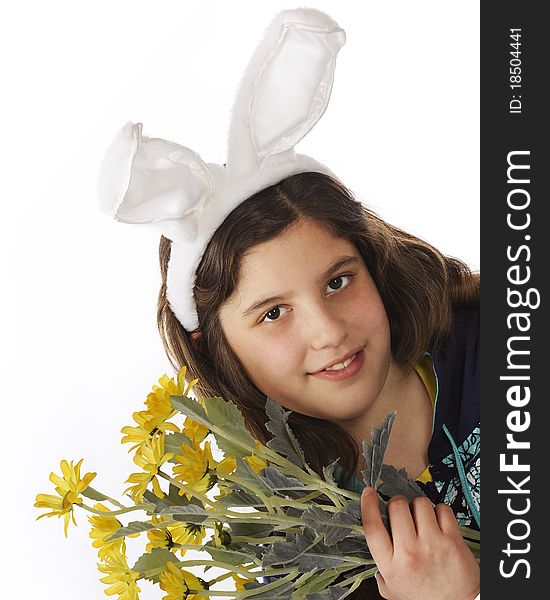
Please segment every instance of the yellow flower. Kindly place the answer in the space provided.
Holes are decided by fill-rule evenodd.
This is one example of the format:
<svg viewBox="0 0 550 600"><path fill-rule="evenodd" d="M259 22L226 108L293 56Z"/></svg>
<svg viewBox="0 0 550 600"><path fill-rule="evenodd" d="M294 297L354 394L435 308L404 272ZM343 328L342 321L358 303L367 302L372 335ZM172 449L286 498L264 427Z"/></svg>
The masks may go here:
<svg viewBox="0 0 550 600"><path fill-rule="evenodd" d="M105 595L111 595L118 594L118 600L139 600L138 592L141 591L136 582L140 575L139 573L135 572L129 567L125 556L119 552L114 552L105 556L103 564L97 563L99 571L108 575L100 579L101 583L112 584L105 591Z"/></svg>
<svg viewBox="0 0 550 600"><path fill-rule="evenodd" d="M133 461L146 472L140 473L132 473L126 481L135 485L128 487L125 492L129 492L136 503L140 502L148 485L152 482L154 494L158 497L163 499L164 495L157 479L157 475L161 466L173 457L173 452L164 453L164 442L165 434L156 435L141 448L136 454Z"/></svg>
<svg viewBox="0 0 550 600"><path fill-rule="evenodd" d="M202 542L205 536L205 528L199 524L187 523L182 522L176 525L169 526L168 529L175 544L192 544L202 546ZM186 548L178 548L182 556L186 553Z"/></svg>
<svg viewBox="0 0 550 600"><path fill-rule="evenodd" d="M193 386L198 382L197 378L188 384L185 383L186 365L177 374L177 382L165 374L157 381L161 386L154 385L145 402L147 410L134 412L132 416L138 426L124 426L120 432L127 434L122 438L121 443L134 443L130 451L143 446L159 431L164 432L168 431L179 432L178 426L167 421L179 412L174 409L170 397L172 395L188 395ZM197 437L202 434L202 428L193 434Z"/></svg>
<svg viewBox="0 0 550 600"><path fill-rule="evenodd" d="M157 432L162 431L169 431L179 432L178 426L172 423L164 422L163 416L154 416L150 411L138 411L133 413L133 418L138 427L126 426L121 429L121 433L128 434L122 438L121 443L134 443L129 452L137 448L143 447L146 443L152 439Z"/></svg>
<svg viewBox="0 0 550 600"><path fill-rule="evenodd" d="M216 462L212 455L210 442L206 441L203 448L195 441L191 445L183 444L179 447L181 454L176 455L176 460L180 463L173 468L173 477L183 483L193 491L203 494L210 490L218 481L218 475L228 475L236 469L236 457L231 455L227 456L220 463ZM220 498L228 493L228 488L222 484L224 480L220 479L220 493L216 498ZM191 498L192 494L180 490L178 494Z"/></svg>
<svg viewBox="0 0 550 600"><path fill-rule="evenodd" d="M182 431L192 442L201 443L206 437L210 431L206 426L199 423L195 421L188 417L186 417Z"/></svg>
<svg viewBox="0 0 550 600"><path fill-rule="evenodd" d="M177 524L162 528L147 531L147 535L149 542L146 547L146 551L150 552L156 547L163 548L174 551L179 550L182 556L186 553L186 548L175 548L175 544L193 544L201 546L201 542L205 535L205 528L197 524L181 522ZM161 524L168 519L153 514L151 521L154 524Z"/></svg>
<svg viewBox="0 0 550 600"><path fill-rule="evenodd" d="M267 467L267 461L259 456L255 453L253 453L249 456L245 457L245 459L249 465L255 472L259 474L261 470ZM262 447L261 443L256 440L256 453Z"/></svg>
<svg viewBox="0 0 550 600"><path fill-rule="evenodd" d="M178 463L173 469L173 478L183 483L193 490L202 494L210 490L215 484L217 479L214 472L210 472L215 466L215 460L213 459L209 442L205 442L204 450L198 443L194 442L192 445L182 444L180 447L181 454L175 456ZM184 495L191 500L192 494L179 490L179 495Z"/></svg>
<svg viewBox="0 0 550 600"><path fill-rule="evenodd" d="M166 569L160 573L160 581L159 585L161 589L167 593L162 600L204 600L204 596L197 594L191 593L194 589L195 591L208 589L206 583L198 578L192 573L178 568L171 562L167 562Z"/></svg>
<svg viewBox="0 0 550 600"><path fill-rule="evenodd" d="M172 550L174 544L171 532L166 528L160 528L146 531L149 542L146 546L146 552L150 553L156 547ZM154 524L160 524L167 520L161 516L153 515L151 521Z"/></svg>
<svg viewBox="0 0 550 600"><path fill-rule="evenodd" d="M256 581L256 579L252 578L244 578L235 573L232 573L231 576L233 579L235 583L236 587L236 591L245 590L244 584Z"/></svg>
<svg viewBox="0 0 550 600"><path fill-rule="evenodd" d="M92 526L90 533L90 537L94 540L92 544L93 548L99 548L98 555L102 561L107 554L114 552L125 553L126 549L124 537L117 538L110 541L104 541L109 537L118 531L123 524L115 517L108 515L103 516L99 515L88 516L89 522ZM94 508L106 511L110 509L100 503L95 503Z"/></svg>
<svg viewBox="0 0 550 600"><path fill-rule="evenodd" d="M73 467L73 460L70 464L64 459L59 463L63 474L63 478L52 472L49 478L52 483L57 484L55 490L59 496L47 494L37 494L34 506L38 508L52 508L52 512L41 514L37 520L45 516L50 517L56 515L60 517L64 514L64 532L66 538L70 517L76 526L73 510L74 504L82 504L82 499L78 495L88 487L96 475L96 473L87 473L81 480L80 475L80 468L83 458Z"/></svg>
<svg viewBox="0 0 550 600"><path fill-rule="evenodd" d="M184 426L182 432L192 441L197 443L201 443L206 437L210 431L207 426L201 424L195 421L189 417L185 417ZM205 400L203 396L196 401L200 404L204 410L205 408Z"/></svg>
<svg viewBox="0 0 550 600"><path fill-rule="evenodd" d="M216 465L216 474L231 474L236 468L236 457L232 455L229 455ZM220 499L231 492L230 488L231 482L228 486L222 479L217 478L219 493L215 497L216 501Z"/></svg>
<svg viewBox="0 0 550 600"><path fill-rule="evenodd" d="M147 397L146 404L151 414L157 416L162 416L166 419L170 418L178 412L174 409L171 401L170 396L188 396L192 388L198 381L197 378L187 385L185 384L186 366L183 366L177 376L177 382L170 378L165 374L158 380L159 386L153 385L153 391Z"/></svg>
<svg viewBox="0 0 550 600"><path fill-rule="evenodd" d="M214 531L213 536L210 541L210 545L217 548L227 548L231 543L231 536L228 531L223 529L223 523L217 521L214 525Z"/></svg>

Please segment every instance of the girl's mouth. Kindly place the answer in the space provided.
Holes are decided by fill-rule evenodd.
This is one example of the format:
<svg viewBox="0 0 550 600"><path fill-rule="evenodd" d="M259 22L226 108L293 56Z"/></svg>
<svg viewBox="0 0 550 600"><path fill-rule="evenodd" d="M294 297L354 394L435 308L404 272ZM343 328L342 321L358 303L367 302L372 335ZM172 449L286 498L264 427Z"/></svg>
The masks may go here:
<svg viewBox="0 0 550 600"><path fill-rule="evenodd" d="M329 381L341 381L349 378L355 375L362 367L364 360L364 350L362 349L351 358L351 363L349 359L343 363L345 365L342 369L342 364L334 365L333 367L319 371L314 373L310 373L310 375Z"/></svg>

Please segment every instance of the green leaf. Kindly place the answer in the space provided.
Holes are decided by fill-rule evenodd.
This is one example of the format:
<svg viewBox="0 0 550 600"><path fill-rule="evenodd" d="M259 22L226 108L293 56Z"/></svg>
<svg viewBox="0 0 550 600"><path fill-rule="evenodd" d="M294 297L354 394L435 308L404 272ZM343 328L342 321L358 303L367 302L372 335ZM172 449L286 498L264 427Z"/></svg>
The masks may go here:
<svg viewBox="0 0 550 600"><path fill-rule="evenodd" d="M156 529L163 526L160 524L155 524L142 522L138 521L134 521L129 523L128 525L119 529L112 535L104 541L110 541L122 537L130 535L137 533L141 533L152 529Z"/></svg>
<svg viewBox="0 0 550 600"><path fill-rule="evenodd" d="M302 594L305 594L305 598L310 598L310 595L324 590L341 575L340 573L334 569L328 569L318 574L315 578L307 583L302 589Z"/></svg>
<svg viewBox="0 0 550 600"><path fill-rule="evenodd" d="M275 436L266 444L269 448L285 456L293 463L305 469L307 465L305 457L297 439L288 424L288 418L292 411L285 411L280 404L268 397L266 399L266 413L269 419L265 427Z"/></svg>
<svg viewBox="0 0 550 600"><path fill-rule="evenodd" d="M174 457L168 461L170 462L177 463L175 456L182 453L180 449L181 445L186 445L191 446L192 444L191 440L183 433L169 433L165 435L164 445L165 449L165 453L172 452L174 453Z"/></svg>
<svg viewBox="0 0 550 600"><path fill-rule="evenodd" d="M92 500L97 501L109 501L109 498L98 491L88 486L87 488L80 492L82 495Z"/></svg>
<svg viewBox="0 0 550 600"><path fill-rule="evenodd" d="M355 519L357 523L360 523L362 519L362 513L360 504L360 500L349 500L347 505L344 508L344 512L350 515Z"/></svg>
<svg viewBox="0 0 550 600"><path fill-rule="evenodd" d="M330 548L317 539L312 541L304 536L299 535L291 541L273 543L268 552L263 556L262 567L266 568L274 565L297 566L300 572L307 572L314 568L321 569L327 569L341 565L345 559L336 547ZM320 577L322 573L317 574Z"/></svg>
<svg viewBox="0 0 550 600"><path fill-rule="evenodd" d="M152 552L143 554L136 562L132 568L132 570L140 573L144 573L149 570L161 567L166 567L167 562L179 563L179 560L173 553L166 549L162 548L153 548ZM155 575L145 577L154 583L160 583L160 573Z"/></svg>
<svg viewBox="0 0 550 600"><path fill-rule="evenodd" d="M255 508L264 507L264 504L259 497L247 490L237 489L222 497L217 501L220 505L226 508L237 507L253 507Z"/></svg>
<svg viewBox="0 0 550 600"><path fill-rule="evenodd" d="M235 477L243 481L253 492L262 494L268 496L273 496L274 494L270 487L266 484L264 479L257 475L255 471L250 466L247 461L243 460L241 457L237 456L237 467L235 471Z"/></svg>
<svg viewBox="0 0 550 600"><path fill-rule="evenodd" d="M294 477L289 476L283 473L277 468L269 465L267 468L263 469L261 477L263 481L265 481L272 491L282 493L290 491L299 491L303 492L305 487L304 484Z"/></svg>
<svg viewBox="0 0 550 600"><path fill-rule="evenodd" d="M348 537L343 540L337 542L337 548L343 554L361 558L371 559L372 557L367 545L365 538L353 537Z"/></svg>
<svg viewBox="0 0 550 600"><path fill-rule="evenodd" d="M408 474L404 468L397 470L394 466L385 464L381 468L380 477L382 481L379 487L380 492L389 497L396 495L404 495L410 503L416 497L425 495L416 482L409 478Z"/></svg>
<svg viewBox="0 0 550 600"><path fill-rule="evenodd" d="M283 565L294 561L312 546L311 542L303 536L298 535L293 541L281 541L271 544L269 551L264 556L262 563L262 568L267 568L276 565Z"/></svg>
<svg viewBox="0 0 550 600"><path fill-rule="evenodd" d="M166 514L171 515L174 520L188 522L186 523L202 524L209 516L208 512L201 506L198 506L194 504L189 504L186 506L175 506L164 508L161 512L161 514L166 515Z"/></svg>
<svg viewBox="0 0 550 600"><path fill-rule="evenodd" d="M304 523L310 526L316 533L325 535L325 545L330 546L352 534L355 532L350 531L351 527L357 525L357 521L350 515L344 512L333 513L325 511L318 507L313 506L305 511L302 516Z"/></svg>
<svg viewBox="0 0 550 600"><path fill-rule="evenodd" d="M295 585L295 581L290 580L276 588L267 590L263 592L256 593L249 598L256 600L291 600ZM249 587L248 584L244 584L245 589L258 589L269 584L260 584L256 586Z"/></svg>
<svg viewBox="0 0 550 600"><path fill-rule="evenodd" d="M192 497L190 501L186 496L178 494L179 489L171 483L169 485L169 493L161 499L156 496L151 490L145 490L144 494L144 498L155 505L154 513L159 513L164 509L173 506L185 506L192 504L203 507L199 499Z"/></svg>
<svg viewBox="0 0 550 600"><path fill-rule="evenodd" d="M307 600L338 600L342 599L347 592L347 588L339 586L333 586L321 592L307 595Z"/></svg>
<svg viewBox="0 0 550 600"><path fill-rule="evenodd" d="M255 447L256 441L246 428L243 415L235 404L220 397L214 397L205 399L206 412L210 421L224 430L221 432L213 432L218 445L225 455L248 456Z"/></svg>
<svg viewBox="0 0 550 600"><path fill-rule="evenodd" d="M337 484L334 478L334 471L340 462L338 457L336 460L327 466L323 466L323 474L326 482L336 486Z"/></svg>
<svg viewBox="0 0 550 600"><path fill-rule="evenodd" d="M239 566L253 561L250 555L240 552L231 550L227 550L206 545L202 548L212 556L213 560L226 563L235 566Z"/></svg>
<svg viewBox="0 0 550 600"><path fill-rule="evenodd" d="M201 405L197 400L184 396L170 396L171 401L174 408L186 416L210 428L211 424L206 413Z"/></svg>
<svg viewBox="0 0 550 600"><path fill-rule="evenodd" d="M263 537L269 534L273 529L273 525L268 523L254 523L234 522L232 521L228 523L230 528L232 539L236 536L257 537Z"/></svg>
<svg viewBox="0 0 550 600"><path fill-rule="evenodd" d="M365 441L363 443L363 453L366 463L366 469L362 471L363 480L367 486L371 486L376 489L379 478L382 465L393 422L397 413L395 411L388 414L382 422L380 428L374 427L373 426L371 436L372 445Z"/></svg>

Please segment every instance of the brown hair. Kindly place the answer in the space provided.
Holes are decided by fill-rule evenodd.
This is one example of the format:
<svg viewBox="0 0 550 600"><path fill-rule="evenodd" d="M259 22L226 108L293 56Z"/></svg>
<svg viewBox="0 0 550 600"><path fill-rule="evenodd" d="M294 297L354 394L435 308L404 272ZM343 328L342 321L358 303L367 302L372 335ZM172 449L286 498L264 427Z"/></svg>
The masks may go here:
<svg viewBox="0 0 550 600"><path fill-rule="evenodd" d="M188 377L200 380L195 389L202 397L219 396L232 401L241 409L247 428L263 444L272 437L265 427L265 396L247 377L241 363L225 338L218 316L219 309L237 287L241 261L246 252L256 245L274 238L300 219L309 219L336 236L353 243L362 256L381 296L390 324L392 353L397 363L407 369L412 368L425 350L439 345L450 332L455 308L479 303L479 276L460 260L445 256L426 242L387 223L355 199L350 191L337 180L319 173L301 173L289 177L251 196L231 212L210 240L196 272L194 295L201 331L187 332L173 314L166 297L166 279L171 247L171 241L161 236L159 252L162 281L158 302L157 323L165 350L173 367L177 370L186 364ZM338 482L344 487L347 474L354 473L358 463L359 449L350 434L331 422L292 412L288 421L303 448L308 464L321 475L322 468L338 457L343 470Z"/></svg>

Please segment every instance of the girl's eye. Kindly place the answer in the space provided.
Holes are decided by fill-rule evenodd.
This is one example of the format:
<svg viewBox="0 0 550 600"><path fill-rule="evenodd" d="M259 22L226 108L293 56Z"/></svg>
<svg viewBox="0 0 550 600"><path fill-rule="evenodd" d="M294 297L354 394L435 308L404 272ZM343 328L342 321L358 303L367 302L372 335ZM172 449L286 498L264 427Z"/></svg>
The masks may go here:
<svg viewBox="0 0 550 600"><path fill-rule="evenodd" d="M332 278L328 284L334 292L344 289L348 287L354 274L345 274ZM273 322L279 319L281 315L281 311L284 307L280 306L276 306L271 309L263 315L262 322Z"/></svg>
<svg viewBox="0 0 550 600"><path fill-rule="evenodd" d="M281 313L281 309L284 308L280 306L276 306L266 313L263 318L262 321L272 322L276 320L280 317Z"/></svg>
<svg viewBox="0 0 550 600"><path fill-rule="evenodd" d="M351 280L352 274L346 274L344 275L340 275L331 279L328 285L333 291L337 291L344 288L348 286ZM347 280L347 283L342 283L342 280ZM332 287L333 285L334 283L334 287Z"/></svg>

